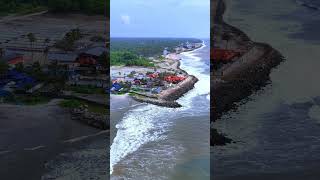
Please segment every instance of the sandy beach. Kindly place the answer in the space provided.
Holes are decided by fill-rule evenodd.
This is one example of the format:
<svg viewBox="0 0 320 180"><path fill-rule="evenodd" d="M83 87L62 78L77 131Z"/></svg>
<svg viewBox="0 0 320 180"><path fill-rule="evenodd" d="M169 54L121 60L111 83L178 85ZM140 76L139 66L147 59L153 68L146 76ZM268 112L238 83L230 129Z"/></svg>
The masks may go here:
<svg viewBox="0 0 320 180"><path fill-rule="evenodd" d="M120 122L124 115L130 108L131 107L138 106L136 105L143 104L136 101L131 97L129 95L125 94L126 95L110 95L110 124L111 126L110 131L111 129L110 136L110 144L112 144L112 142L116 134L117 130L115 127L116 127L116 124Z"/></svg>

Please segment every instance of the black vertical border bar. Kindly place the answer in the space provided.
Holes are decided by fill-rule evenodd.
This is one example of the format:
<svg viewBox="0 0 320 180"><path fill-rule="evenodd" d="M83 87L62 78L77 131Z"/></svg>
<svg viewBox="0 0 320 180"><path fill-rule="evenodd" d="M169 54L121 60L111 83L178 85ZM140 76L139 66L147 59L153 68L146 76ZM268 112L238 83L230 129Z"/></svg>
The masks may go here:
<svg viewBox="0 0 320 180"><path fill-rule="evenodd" d="M210 179L213 179L213 171L214 173L213 164L213 151L211 145L213 140L212 137L213 134L212 129L212 117L214 109L213 98L213 86L212 88L213 82L212 84L213 77L212 77L213 75L212 56L213 51L212 50L214 46L214 30L213 32L214 19L215 15L214 14L214 7L213 7L215 3L211 0L210 1L210 124L210 135L209 139L210 157Z"/></svg>
<svg viewBox="0 0 320 180"><path fill-rule="evenodd" d="M107 54L106 58L107 64L107 77L109 80L110 81L110 0L105 0L105 14L105 30L106 42ZM109 88L110 83L109 81L107 88L105 92L107 93L107 100L106 98L107 104L107 116L106 123L109 129L109 132L107 133L106 146L107 159L106 160L107 163L106 168L106 173L109 180L110 178L110 135L110 95L109 91L110 87Z"/></svg>

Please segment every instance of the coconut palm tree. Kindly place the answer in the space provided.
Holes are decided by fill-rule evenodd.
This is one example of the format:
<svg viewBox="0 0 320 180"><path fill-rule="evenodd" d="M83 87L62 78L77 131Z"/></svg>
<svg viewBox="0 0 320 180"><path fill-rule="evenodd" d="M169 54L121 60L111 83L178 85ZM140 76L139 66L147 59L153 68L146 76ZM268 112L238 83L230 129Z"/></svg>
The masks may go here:
<svg viewBox="0 0 320 180"><path fill-rule="evenodd" d="M0 48L0 56L1 58L4 54L4 52L3 48Z"/></svg>
<svg viewBox="0 0 320 180"><path fill-rule="evenodd" d="M8 64L0 59L0 77L1 79L3 75L4 76L8 70L9 68Z"/></svg>
<svg viewBox="0 0 320 180"><path fill-rule="evenodd" d="M45 63L48 59L48 53L49 49L48 44L49 44L51 40L48 38L47 37L44 41L44 53L43 51L45 58Z"/></svg>
<svg viewBox="0 0 320 180"><path fill-rule="evenodd" d="M231 37L228 33L224 33L222 36L222 40L226 41L226 49L228 49L228 43L231 38Z"/></svg>
<svg viewBox="0 0 320 180"><path fill-rule="evenodd" d="M37 39L36 38L34 34L33 33L29 33L28 32L27 37L30 43L30 47L31 51L32 61L34 60L34 54L32 49L34 44L34 41L35 43Z"/></svg>

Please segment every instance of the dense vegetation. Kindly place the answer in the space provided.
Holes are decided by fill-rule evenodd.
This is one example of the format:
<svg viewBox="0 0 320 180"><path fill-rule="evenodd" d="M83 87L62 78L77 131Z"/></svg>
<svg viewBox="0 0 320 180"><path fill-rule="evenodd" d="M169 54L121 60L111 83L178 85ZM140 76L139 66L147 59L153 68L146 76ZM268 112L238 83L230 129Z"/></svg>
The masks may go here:
<svg viewBox="0 0 320 180"><path fill-rule="evenodd" d="M5 75L9 67L7 63L3 60L0 58L0 78L4 75Z"/></svg>
<svg viewBox="0 0 320 180"><path fill-rule="evenodd" d="M188 41L191 42L201 42L201 40L190 38L111 38L111 51L129 51L135 54L146 57L152 57L162 55L163 49L168 46L168 50L171 51L180 44Z"/></svg>
<svg viewBox="0 0 320 180"><path fill-rule="evenodd" d="M74 50L74 43L81 38L82 38L83 35L81 33L79 28L75 28L77 29L72 29L67 33L66 34L62 40L58 41L55 45L57 48L62 49L66 51L70 51Z"/></svg>
<svg viewBox="0 0 320 180"><path fill-rule="evenodd" d="M66 85L64 89L68 91L72 91L76 93L89 94L105 94L105 92L103 88L99 88L94 86L82 85L72 86Z"/></svg>
<svg viewBox="0 0 320 180"><path fill-rule="evenodd" d="M131 52L127 51L112 51L110 55L111 62L109 63L113 66L114 65L118 65L135 66L154 66L154 64L148 59L142 56L139 56Z"/></svg>
<svg viewBox="0 0 320 180"><path fill-rule="evenodd" d="M48 2L49 11L50 10L56 12L63 12L76 11L83 12L91 14L104 14L109 12L109 1L103 0L47 0Z"/></svg>
<svg viewBox="0 0 320 180"><path fill-rule="evenodd" d="M35 12L43 10L48 9L53 12L77 12L91 14L104 14L109 15L110 0L0 0L0 15L6 15L10 13L17 13L22 14Z"/></svg>
<svg viewBox="0 0 320 180"><path fill-rule="evenodd" d="M45 6L44 2L43 2L40 0L1 0L0 3L0 16L2 15L6 15L12 13L26 14L29 13L41 11L47 9Z"/></svg>

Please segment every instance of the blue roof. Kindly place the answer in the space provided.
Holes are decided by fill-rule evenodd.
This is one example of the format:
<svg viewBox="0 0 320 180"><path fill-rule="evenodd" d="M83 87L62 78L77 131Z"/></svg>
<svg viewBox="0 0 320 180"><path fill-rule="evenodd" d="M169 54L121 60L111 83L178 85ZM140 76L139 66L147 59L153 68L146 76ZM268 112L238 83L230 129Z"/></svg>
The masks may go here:
<svg viewBox="0 0 320 180"><path fill-rule="evenodd" d="M48 56L48 60L53 61L69 62L73 62L76 61L77 55L78 54L70 53L49 53Z"/></svg>
<svg viewBox="0 0 320 180"><path fill-rule="evenodd" d="M83 53L92 55L96 56L100 56L101 55L105 52L107 52L107 48L105 47L97 46L99 47L94 47L86 49Z"/></svg>
<svg viewBox="0 0 320 180"><path fill-rule="evenodd" d="M3 97L10 96L10 92L9 92L5 90L1 90L0 88L0 97Z"/></svg>
<svg viewBox="0 0 320 180"><path fill-rule="evenodd" d="M117 92L119 90L123 87L118 83L113 83L112 85L113 89L114 87Z"/></svg>
<svg viewBox="0 0 320 180"><path fill-rule="evenodd" d="M8 81L15 81L16 83L17 88L23 88L24 86L29 84L34 85L36 82L37 81L33 78L24 73L21 73L14 70L10 70L7 75L8 77ZM0 82L1 84L1 80Z"/></svg>

